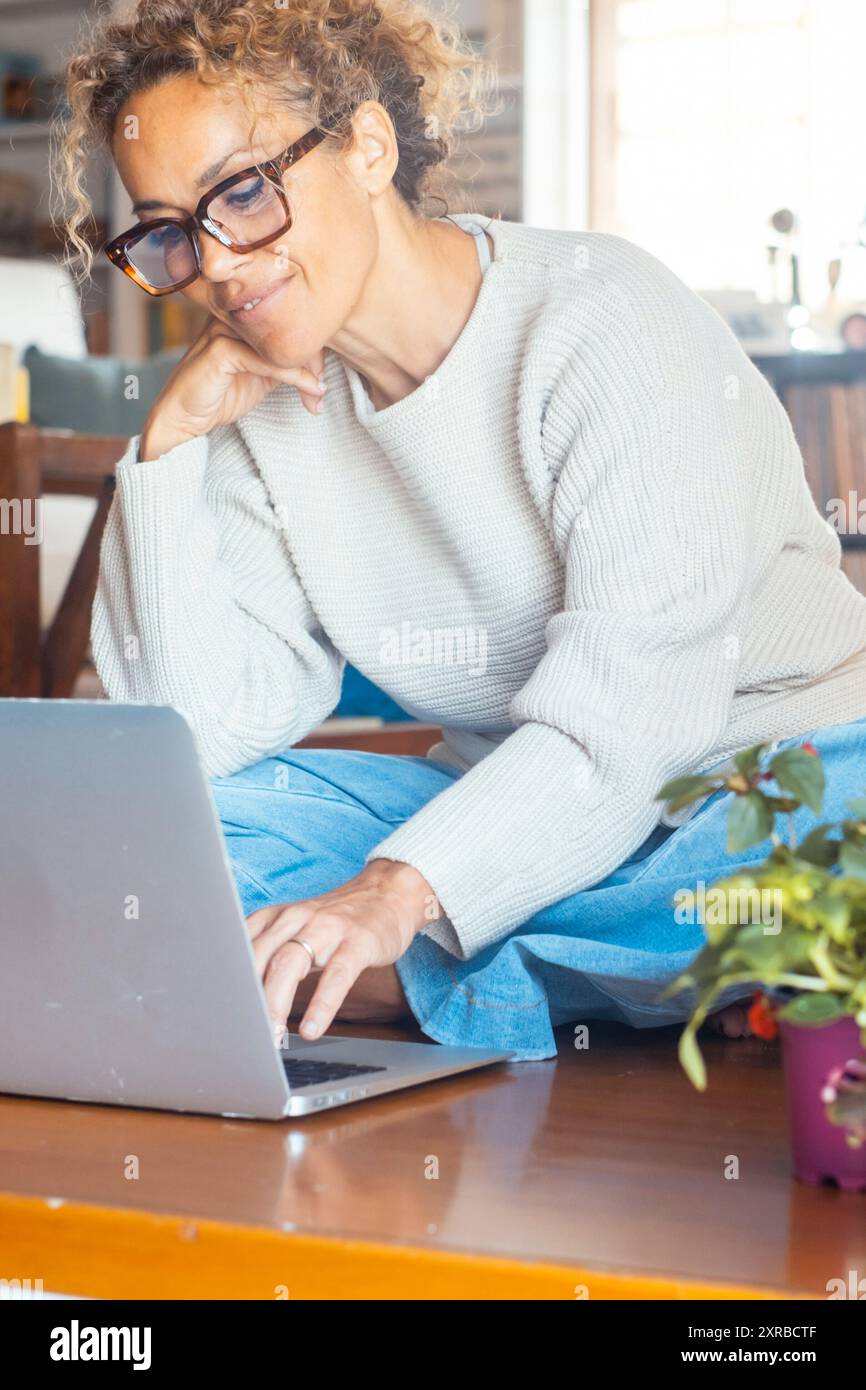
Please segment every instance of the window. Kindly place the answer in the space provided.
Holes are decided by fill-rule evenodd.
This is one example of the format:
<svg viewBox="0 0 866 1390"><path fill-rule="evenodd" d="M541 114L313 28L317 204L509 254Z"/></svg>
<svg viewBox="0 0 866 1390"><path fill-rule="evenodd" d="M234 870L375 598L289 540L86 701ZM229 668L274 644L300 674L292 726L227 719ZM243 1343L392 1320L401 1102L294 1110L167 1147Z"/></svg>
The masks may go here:
<svg viewBox="0 0 866 1390"><path fill-rule="evenodd" d="M775 239L768 220L777 209L790 208L798 218L803 301L816 308L827 299L829 262L847 245L843 268L846 298L866 298L866 252L856 248L866 205L866 119L862 104L862 71L866 42L866 4L861 0L593 0L593 143L591 217L593 228L619 233L652 251L695 289L758 289L768 284L768 247Z"/></svg>

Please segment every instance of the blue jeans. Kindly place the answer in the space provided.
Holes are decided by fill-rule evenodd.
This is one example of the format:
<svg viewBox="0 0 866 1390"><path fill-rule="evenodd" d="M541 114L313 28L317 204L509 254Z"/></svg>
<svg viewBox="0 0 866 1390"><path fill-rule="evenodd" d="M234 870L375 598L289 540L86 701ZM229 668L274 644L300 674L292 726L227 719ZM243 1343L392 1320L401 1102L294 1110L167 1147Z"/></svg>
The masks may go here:
<svg viewBox="0 0 866 1390"><path fill-rule="evenodd" d="M600 883L546 907L500 941L462 962L424 935L418 936L396 966L408 1002L423 1032L439 1043L511 1049L521 1061L555 1056L554 1027L594 1019L620 1020L638 1028L682 1022L689 1014L687 994L659 1004L658 993L685 967L705 941L701 924L675 918L674 894L717 881L736 865L760 863L770 843L739 855L728 855L725 843L730 794L720 793L709 799L688 822L674 830L659 826L630 858ZM339 886L360 871L371 848L462 773L432 759L340 750L289 749L286 753L211 782L245 916L263 906L310 898ZM828 780L822 820L841 819L851 798L863 794L866 783L866 717L848 725L824 727L780 746L797 745L808 737L822 755ZM801 837L816 819L803 809L795 820ZM752 992L740 988L721 1002Z"/></svg>

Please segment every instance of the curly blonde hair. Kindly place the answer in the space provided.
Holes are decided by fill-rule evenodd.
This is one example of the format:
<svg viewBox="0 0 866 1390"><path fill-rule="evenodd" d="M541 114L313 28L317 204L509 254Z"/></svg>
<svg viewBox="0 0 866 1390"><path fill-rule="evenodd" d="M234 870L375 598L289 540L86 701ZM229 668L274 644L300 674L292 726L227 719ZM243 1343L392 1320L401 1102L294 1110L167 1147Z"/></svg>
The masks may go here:
<svg viewBox="0 0 866 1390"><path fill-rule="evenodd" d="M58 124L54 145L55 218L65 229L68 263L83 280L90 272L94 252L86 233L94 218L85 185L86 166L94 149L110 149L117 114L129 98L171 76L190 73L204 81L234 88L248 101L251 89L263 83L286 105L337 137L347 137L354 108L365 100L380 101L393 122L400 153L393 184L411 210L420 211L425 198L444 185L444 168L462 131L477 129L493 106L496 79L492 67L472 48L459 24L448 14L433 12L425 0L140 0L133 14L123 21L105 15L92 26L85 45L66 65L67 118Z"/></svg>

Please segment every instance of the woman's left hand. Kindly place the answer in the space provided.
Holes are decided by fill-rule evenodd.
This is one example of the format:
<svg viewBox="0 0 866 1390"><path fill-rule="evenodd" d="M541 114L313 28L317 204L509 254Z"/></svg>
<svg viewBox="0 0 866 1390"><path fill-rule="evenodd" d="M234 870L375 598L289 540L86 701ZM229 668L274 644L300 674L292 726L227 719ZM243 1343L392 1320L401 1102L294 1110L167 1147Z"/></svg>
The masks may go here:
<svg viewBox="0 0 866 1390"><path fill-rule="evenodd" d="M312 968L310 954L291 940L300 936L312 949L322 976L305 1012L300 1030L305 1038L317 1038L327 1030L352 986L365 969L393 964L408 948L418 931L440 914L435 896L425 878L409 864L376 858L345 885L312 899L259 909L247 918L256 963L262 982L276 1040L283 1039L297 986Z"/></svg>

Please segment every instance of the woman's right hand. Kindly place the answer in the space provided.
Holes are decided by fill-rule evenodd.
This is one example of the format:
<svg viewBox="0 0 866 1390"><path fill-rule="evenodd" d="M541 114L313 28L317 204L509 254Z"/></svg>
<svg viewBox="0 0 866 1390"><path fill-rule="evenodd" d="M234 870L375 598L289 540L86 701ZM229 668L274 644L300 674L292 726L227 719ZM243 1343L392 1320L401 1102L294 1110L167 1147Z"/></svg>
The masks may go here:
<svg viewBox="0 0 866 1390"><path fill-rule="evenodd" d="M211 319L170 376L148 415L140 440L139 457L142 462L157 458L179 444L207 434L217 426L231 424L252 410L279 384L296 386L307 411L319 414L325 389L318 378L324 369L324 351L306 366L298 368L280 368L260 357L251 346L233 334L229 327L215 319Z"/></svg>

